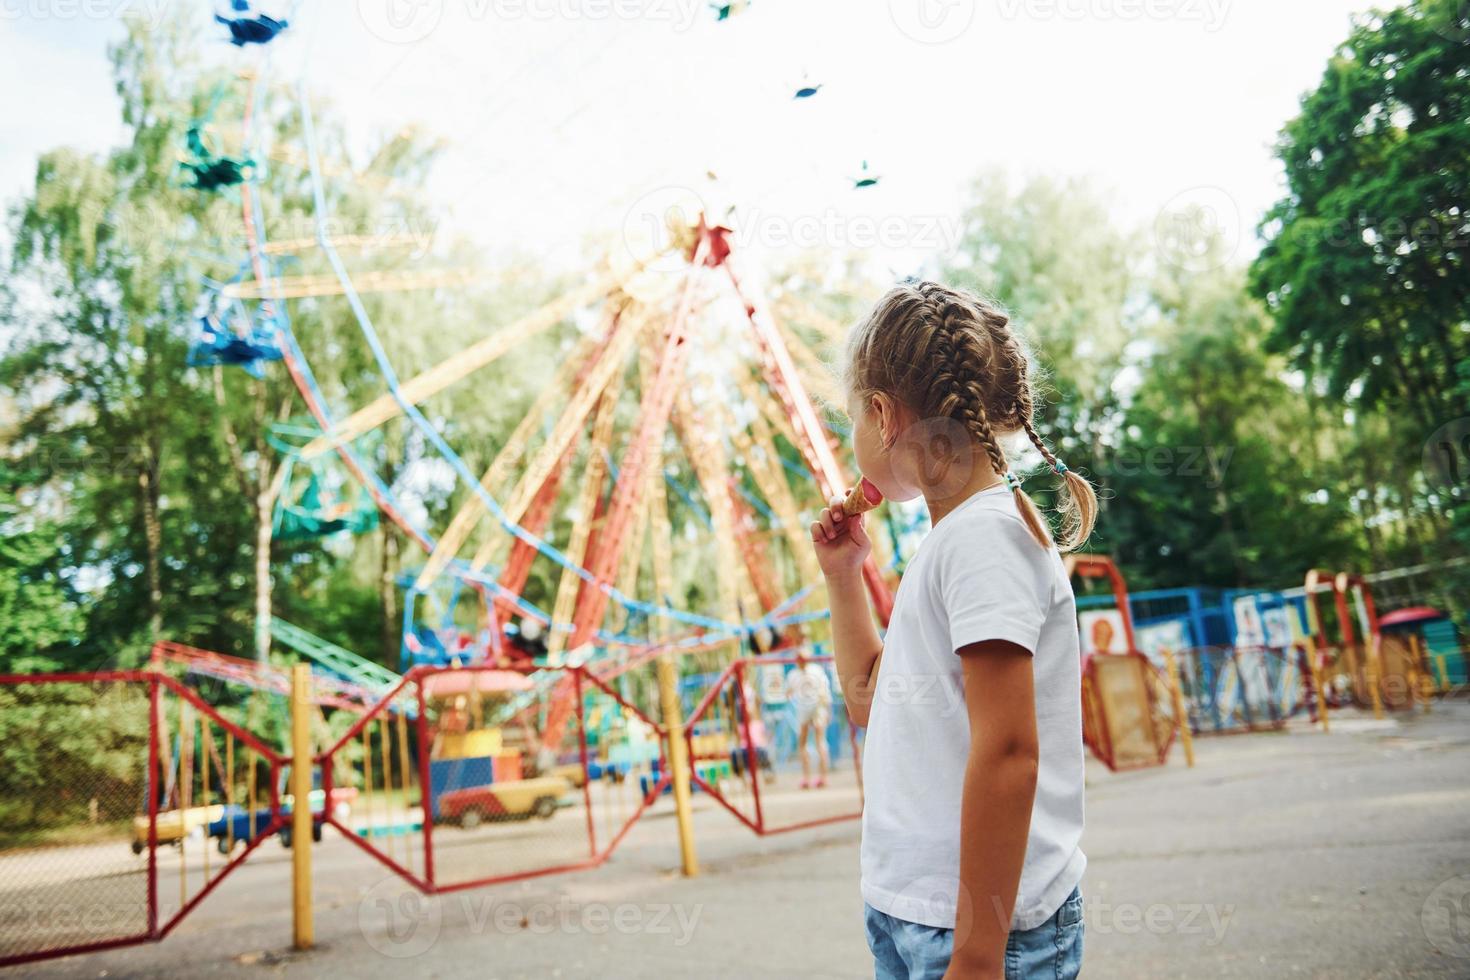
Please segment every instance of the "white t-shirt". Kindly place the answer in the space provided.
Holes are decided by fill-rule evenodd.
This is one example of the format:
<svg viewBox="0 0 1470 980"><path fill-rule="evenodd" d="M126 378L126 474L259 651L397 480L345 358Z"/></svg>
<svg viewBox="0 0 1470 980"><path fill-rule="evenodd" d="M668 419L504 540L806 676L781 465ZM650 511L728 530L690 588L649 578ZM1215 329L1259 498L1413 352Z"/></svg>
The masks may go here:
<svg viewBox="0 0 1470 980"><path fill-rule="evenodd" d="M908 565L895 598L863 750L864 806L861 851L861 896L871 907L900 919L939 928L954 928L959 881L961 803L970 737L959 648L986 640L1008 640L1033 652L1039 768L1025 860L1011 927L1019 931L1037 927L1051 917L1079 882L1087 861L1078 846L1083 828L1084 781L1080 697L1079 639L1072 588L1056 548L1041 548L1021 520L1011 491L1000 486L975 494L939 521ZM974 908L974 915L990 914L988 908Z"/></svg>

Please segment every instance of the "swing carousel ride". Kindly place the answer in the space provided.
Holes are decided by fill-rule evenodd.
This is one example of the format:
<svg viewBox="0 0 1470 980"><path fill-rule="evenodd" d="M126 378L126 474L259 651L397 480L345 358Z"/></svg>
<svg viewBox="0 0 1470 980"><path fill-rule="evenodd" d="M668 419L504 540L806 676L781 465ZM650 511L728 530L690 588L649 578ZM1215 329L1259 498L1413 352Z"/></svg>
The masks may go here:
<svg viewBox="0 0 1470 980"><path fill-rule="evenodd" d="M310 424L277 425L270 441L286 457L275 478L277 538L301 538L368 531L380 516L394 523L425 558L403 577L402 664L581 665L609 680L671 649L692 659L687 672L718 670L744 648L763 653L821 647L827 603L805 528L818 507L851 486L830 421L813 398L835 399L832 381L806 336L835 343L840 327L792 297L782 297L779 320L726 225L704 211L671 209L642 253L617 251L578 286L425 367L395 365L384 335L430 328L375 320L364 294L459 289L475 280L475 269L355 268L350 260L374 242L334 234L331 181L353 178L324 163L304 87L294 107L301 146L283 147L259 117L270 38L239 38L231 26L231 41L252 44L261 57L241 78L241 120L233 130L215 124L220 98L187 131L180 183L237 202L247 247L236 276L206 285L190 363L236 365L258 375L264 362L281 360L310 413ZM484 466L474 466L450 444L454 426L425 403L484 378L487 369L527 346L555 351L552 375ZM293 311L328 296L341 302L386 391L357 405L327 395L311 362L317 339L293 331ZM311 238L269 241L263 160L300 167L313 205ZM439 524L384 471L396 464L423 467L428 458L455 483ZM887 619L899 532L891 527L863 572L879 618ZM413 462L385 461L372 441L393 425L418 455ZM821 86L804 82L798 98L812 98ZM547 725L548 745L558 738L555 717ZM307 253L320 274L301 273ZM225 132L238 134L237 145L220 146Z"/></svg>

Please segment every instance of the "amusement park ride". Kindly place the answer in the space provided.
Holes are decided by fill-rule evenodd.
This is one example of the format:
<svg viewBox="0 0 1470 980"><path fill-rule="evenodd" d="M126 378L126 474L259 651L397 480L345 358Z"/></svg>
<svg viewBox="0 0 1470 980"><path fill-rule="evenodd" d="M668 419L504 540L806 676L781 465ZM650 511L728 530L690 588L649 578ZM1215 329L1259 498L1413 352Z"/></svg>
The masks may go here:
<svg viewBox="0 0 1470 980"><path fill-rule="evenodd" d="M382 293L464 290L485 276L481 269L372 266L397 246L386 236L334 235L328 181L367 179L323 160L308 98L297 99L299 146L279 145L264 96L268 38L244 23L245 40L262 56L188 126L179 183L238 204L247 252L231 277L206 283L190 364L238 366L259 377L266 362L281 361L311 418L275 425L268 441L284 456L266 497L274 504L273 538L297 541L370 531L385 518L424 554L423 564L403 574L402 676L274 617L269 591L257 593L255 662L167 646L156 653L158 667L243 686L280 701L290 687L285 672L269 664L272 649L311 661L317 708L344 710L352 727L317 757L322 792L335 801L347 786L361 791L360 809L383 817L320 816L384 859L402 838L404 870L421 886L437 887L430 840L435 821L474 835L480 821L554 815L561 807L582 806L596 861L593 812L640 812L669 783L674 751L644 688L626 687L636 705L608 685L666 653L679 659L685 679L723 677L727 686L699 706L688 745L702 789L721 796L759 761L767 781L784 749L777 719L727 685L746 650L784 657L821 655L826 602L805 529L813 513L849 486L833 432L812 394L832 400L835 388L809 338L835 343L841 327L789 294L781 297L779 322L729 228L700 210L669 211L650 242L627 245L580 285L449 354L405 368L390 357L374 318ZM556 361L550 378L487 462L472 466L451 446L438 404L508 358L527 351ZM292 328L304 308L333 299L344 305L387 391L344 409L319 381L321 338ZM396 429L417 456L455 476L446 519L437 523L382 470L382 434ZM306 172L316 234L269 241L264 160ZM895 531L868 560L863 575L876 612L885 623L892 606ZM771 800L756 822L765 832L783 823ZM211 118L225 104L240 107L239 125ZM752 731L770 733L759 747L745 744ZM633 805L615 803L626 780Z"/></svg>
<svg viewBox="0 0 1470 980"><path fill-rule="evenodd" d="M698 212L669 211L662 234L637 255L618 253L584 284L402 379L384 349L363 293L464 286L473 276L458 270L351 272L329 230L325 178L308 104L299 105L318 234L289 244L326 260L328 274L283 275L281 243L268 243L259 180L236 184L249 255L233 280L220 284L209 307L233 313L209 319L200 364L267 347L282 361L311 413L313 426L278 426L271 443L286 454L273 485L276 536L300 538L369 529L375 512L393 522L426 556L422 566L404 576L403 662L406 668L572 666L606 683L670 651L687 659L686 671L714 676L740 656L744 644L773 653L814 652L824 635L822 581L804 531L811 514L851 483L838 460L837 441L810 392L833 390L818 356L789 323L779 323L734 246L731 229ZM424 404L527 344L560 345L555 372L486 466L472 470L425 414ZM338 413L330 407L310 363L315 339L292 333L293 304L329 295L343 296L389 390L367 403ZM438 532L413 518L390 482L379 478L364 442L388 425L404 426L457 477L452 514ZM396 677L273 617L268 594L257 604L257 659L263 660L272 639L316 661L320 670L357 690L384 693ZM528 771L561 750L579 701L572 674L562 674L537 710L538 749L524 748ZM877 614L884 623L893 604L884 538L862 573ZM259 79L246 75L241 159L262 157L255 138ZM836 340L832 322L788 295L782 309L826 340ZM455 740L435 740L435 759L466 758ZM428 710L439 718L457 702L429 695ZM531 582L555 582L543 605L527 590ZM219 341L226 328L249 333L250 344ZM196 673L220 672L222 663L209 660Z"/></svg>

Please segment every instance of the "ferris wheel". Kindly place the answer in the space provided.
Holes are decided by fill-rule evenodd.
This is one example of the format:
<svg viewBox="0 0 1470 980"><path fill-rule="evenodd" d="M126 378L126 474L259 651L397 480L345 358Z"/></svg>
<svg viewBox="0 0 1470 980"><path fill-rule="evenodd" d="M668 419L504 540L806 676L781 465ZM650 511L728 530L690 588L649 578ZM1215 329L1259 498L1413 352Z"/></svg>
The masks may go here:
<svg viewBox="0 0 1470 980"><path fill-rule="evenodd" d="M251 163L234 181L248 253L238 276L215 289L216 305L241 312L233 319L255 347L243 347L224 317L211 320L210 351L235 351L241 364L280 359L309 410L313 429L296 428L278 493L291 495L291 473L308 474L304 499L291 502L293 527L371 526L360 513L364 505L396 524L424 556L403 578L403 649L405 662L510 662L539 653L549 661L593 664L610 677L669 649L726 657L742 646L792 649L821 640L826 602L806 528L816 510L851 484L818 398L836 400L835 386L800 330L835 341L841 327L790 296L772 305L729 228L696 204L663 208L645 241L613 252L574 287L534 310L490 325L466 346L428 364L396 364L386 337L426 327L372 316L365 295L469 289L485 271L418 261L386 270L355 260L366 249L393 245L390 237L334 235L333 182L356 178L324 162L307 92L298 93L299 146L262 145L259 113L264 67L245 74L238 160ZM550 375L485 465L476 466L455 446L453 423L424 406L527 348L555 360ZM328 395L314 357L316 339L293 330L293 310L326 297L340 297L350 312L350 330L387 390L358 404ZM366 445L392 424L449 480L447 515L437 520L409 499ZM311 234L275 242L267 235L265 185L255 178L255 161L268 158L299 167L310 184ZM883 620L891 608L889 539L875 534L881 550L864 567L866 585ZM322 272L299 273L285 259L308 251ZM349 479L359 502L320 472L334 467Z"/></svg>

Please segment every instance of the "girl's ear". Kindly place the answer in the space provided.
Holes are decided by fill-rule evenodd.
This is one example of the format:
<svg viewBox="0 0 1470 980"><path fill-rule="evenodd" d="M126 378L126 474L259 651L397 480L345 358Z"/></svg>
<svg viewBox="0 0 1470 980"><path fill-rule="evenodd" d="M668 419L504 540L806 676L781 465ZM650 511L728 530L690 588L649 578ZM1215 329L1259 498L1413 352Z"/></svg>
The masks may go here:
<svg viewBox="0 0 1470 980"><path fill-rule="evenodd" d="M873 412L884 451L893 448L902 429L902 423L899 415L898 406L894 399L884 393L878 392L870 396L869 410Z"/></svg>

